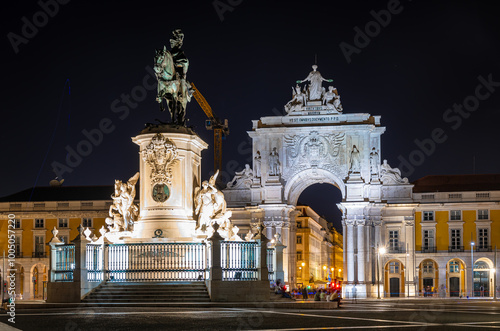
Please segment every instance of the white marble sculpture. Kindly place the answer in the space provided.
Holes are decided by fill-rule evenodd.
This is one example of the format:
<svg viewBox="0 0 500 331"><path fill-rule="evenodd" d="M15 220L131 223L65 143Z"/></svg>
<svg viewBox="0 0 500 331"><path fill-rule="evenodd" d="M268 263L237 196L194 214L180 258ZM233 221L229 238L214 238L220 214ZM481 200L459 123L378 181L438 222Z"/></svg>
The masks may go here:
<svg viewBox="0 0 500 331"><path fill-rule="evenodd" d="M340 102L340 97L336 88L332 86L328 86L328 91L324 92L322 99L322 104L327 107L328 110L334 110L338 112L342 112L343 110L342 106Z"/></svg>
<svg viewBox="0 0 500 331"><path fill-rule="evenodd" d="M231 189L242 188L248 188L251 186L253 177L254 177L254 173L249 164L245 164L245 168L241 171L239 172L235 172L235 175L231 181L227 183L227 188Z"/></svg>
<svg viewBox="0 0 500 331"><path fill-rule="evenodd" d="M350 173L360 173L361 169L361 166L360 153L356 145L353 145L350 158Z"/></svg>
<svg viewBox="0 0 500 331"><path fill-rule="evenodd" d="M214 230L212 226L215 222L219 225L218 232L225 240L241 240L237 235L238 227L232 225L231 221L228 219L232 216L232 211L227 211L226 204L223 193L215 187L215 182L219 172L217 171L210 179L209 181L203 181L201 187L196 188L194 193L195 205L195 214L198 215L198 223L196 229L198 233L205 234L210 237Z"/></svg>
<svg viewBox="0 0 500 331"><path fill-rule="evenodd" d="M280 166L279 155L275 146L269 156L269 175L274 176L278 176L280 173Z"/></svg>
<svg viewBox="0 0 500 331"><path fill-rule="evenodd" d="M383 164L381 165L380 176L382 181L384 185L390 185L407 184L409 183L408 178L404 177L404 179L401 175L401 171L397 168L391 168L389 164L388 165L387 160L383 160Z"/></svg>
<svg viewBox="0 0 500 331"><path fill-rule="evenodd" d="M313 69L305 79L297 82L298 83L302 83L306 81L310 82L308 89L308 100L313 101L322 100L322 91L323 93L322 84L323 81L331 82L334 80L323 78L321 74L317 69L317 64L312 66Z"/></svg>
<svg viewBox="0 0 500 331"><path fill-rule="evenodd" d="M109 216L105 221L109 228L110 232L114 232L133 231L134 222L136 222L139 214L139 207L133 203L135 198L136 192L135 186L139 178L139 171L134 176L129 179L126 184L119 180L115 180L115 193L111 196L113 203L110 207L109 212Z"/></svg>
<svg viewBox="0 0 500 331"><path fill-rule="evenodd" d="M372 148L372 150L370 154L370 170L372 178L378 178L379 174L379 170L380 164L379 155L376 149L374 148Z"/></svg>
<svg viewBox="0 0 500 331"><path fill-rule="evenodd" d="M254 175L256 178L260 178L261 176L261 158L260 151L258 151L257 150L256 155L254 158Z"/></svg>
<svg viewBox="0 0 500 331"><path fill-rule="evenodd" d="M175 160L178 154L177 148L168 138L164 137L161 133L157 133L151 140L150 144L143 150L141 152L142 159L151 167L151 185L160 184L164 184L171 185L172 175L170 168Z"/></svg>
<svg viewBox="0 0 500 331"><path fill-rule="evenodd" d="M301 110L305 104L306 99L306 95L302 92L300 86L296 84L296 88L292 88L292 100L291 100L284 106L287 113L292 113L290 112Z"/></svg>

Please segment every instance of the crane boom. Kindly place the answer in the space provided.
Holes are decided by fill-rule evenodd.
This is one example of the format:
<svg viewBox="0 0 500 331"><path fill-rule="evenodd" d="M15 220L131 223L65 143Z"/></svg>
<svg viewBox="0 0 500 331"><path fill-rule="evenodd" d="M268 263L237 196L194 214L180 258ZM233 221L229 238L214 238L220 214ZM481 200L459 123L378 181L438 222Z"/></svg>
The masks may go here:
<svg viewBox="0 0 500 331"><path fill-rule="evenodd" d="M221 122L214 114L211 107L203 96L191 81L191 86L193 90L193 95L196 100L209 119L207 120L205 125L208 130L214 130L214 171L220 170L222 167L222 139L229 134L228 121Z"/></svg>

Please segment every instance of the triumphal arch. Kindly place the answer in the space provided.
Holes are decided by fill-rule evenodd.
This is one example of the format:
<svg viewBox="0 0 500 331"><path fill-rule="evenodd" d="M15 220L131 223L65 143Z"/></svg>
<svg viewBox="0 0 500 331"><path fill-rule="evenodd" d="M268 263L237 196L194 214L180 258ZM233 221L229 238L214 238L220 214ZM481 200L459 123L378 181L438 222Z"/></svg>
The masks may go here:
<svg viewBox="0 0 500 331"><path fill-rule="evenodd" d="M344 292L347 297L356 293L358 297L376 296L378 279L376 269L377 247L389 239L391 223L403 230L398 232L398 242L413 247L414 227L412 200L412 186L406 178L402 178L400 170L390 167L387 161L381 158L381 137L385 130L381 123L381 117L367 113L350 113L343 108L338 90L330 84L333 80L323 78L316 65L312 65L312 70L305 79L296 81L291 100L284 107L287 115L262 117L252 121L252 131L247 131L253 142L253 164L238 172L224 191L227 202L233 213L233 221L237 224L250 220L250 224L264 223L269 238L279 237L286 246L284 278L294 287L296 276L295 235L296 231L295 206L301 193L309 186L318 183L330 183L342 192L342 202L337 205L343 214L344 254ZM408 279L412 279L413 267L410 260L406 264Z"/></svg>

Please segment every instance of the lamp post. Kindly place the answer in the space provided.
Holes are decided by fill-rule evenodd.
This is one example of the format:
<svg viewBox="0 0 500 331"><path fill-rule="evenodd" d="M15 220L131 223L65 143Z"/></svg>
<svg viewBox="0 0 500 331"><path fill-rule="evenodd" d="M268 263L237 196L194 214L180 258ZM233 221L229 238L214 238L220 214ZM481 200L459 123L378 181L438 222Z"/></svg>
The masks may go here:
<svg viewBox="0 0 500 331"><path fill-rule="evenodd" d="M495 251L494 268L494 273L493 275L494 279L493 283L494 299L495 301L497 298L497 246L495 246Z"/></svg>
<svg viewBox="0 0 500 331"><path fill-rule="evenodd" d="M379 247L381 248L377 248L377 289L378 295L377 299L381 299L380 292L380 274L379 265L380 255L386 254L385 253L385 247Z"/></svg>
<svg viewBox="0 0 500 331"><path fill-rule="evenodd" d="M472 240L470 245L471 247L471 298L474 297L474 266L473 249L475 244Z"/></svg>

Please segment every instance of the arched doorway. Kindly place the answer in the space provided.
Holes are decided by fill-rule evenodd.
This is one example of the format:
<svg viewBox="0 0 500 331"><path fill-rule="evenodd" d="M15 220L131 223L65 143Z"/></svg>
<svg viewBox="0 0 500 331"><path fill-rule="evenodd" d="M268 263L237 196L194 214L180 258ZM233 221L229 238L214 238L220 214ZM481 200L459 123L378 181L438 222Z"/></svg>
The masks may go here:
<svg viewBox="0 0 500 331"><path fill-rule="evenodd" d="M38 263L32 267L31 272L30 287L32 292L31 296L35 299L42 299L46 298L47 282L47 269L44 264Z"/></svg>
<svg viewBox="0 0 500 331"><path fill-rule="evenodd" d="M461 260L456 258L451 260L447 264L447 278L448 292L450 297L459 297L464 295L466 287L465 284L465 263Z"/></svg>
<svg viewBox="0 0 500 331"><path fill-rule="evenodd" d="M430 259L426 259L421 262L419 266L419 287L421 290L420 296L421 295L425 297L433 296L436 294L439 282L439 278L438 265L435 261Z"/></svg>
<svg viewBox="0 0 500 331"><path fill-rule="evenodd" d="M384 271L384 291L386 294L386 296L393 297L397 297L404 296L405 292L404 279L405 279L404 270L404 264L400 261L396 259L392 259L385 264Z"/></svg>
<svg viewBox="0 0 500 331"><path fill-rule="evenodd" d="M486 297L491 296L490 294L493 288L493 277L494 273L491 271L493 267L493 263L489 259L485 258L480 258L474 263L473 290L474 292L473 297Z"/></svg>
<svg viewBox="0 0 500 331"><path fill-rule="evenodd" d="M319 288L326 288L330 287L340 288L343 280L342 276L343 264L343 251L341 213L337 206L342 200L342 193L335 185L314 183L311 186L305 187L297 198L295 219L296 223L295 241L297 258L296 263L297 287L309 286Z"/></svg>

